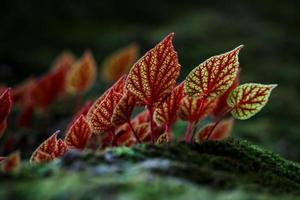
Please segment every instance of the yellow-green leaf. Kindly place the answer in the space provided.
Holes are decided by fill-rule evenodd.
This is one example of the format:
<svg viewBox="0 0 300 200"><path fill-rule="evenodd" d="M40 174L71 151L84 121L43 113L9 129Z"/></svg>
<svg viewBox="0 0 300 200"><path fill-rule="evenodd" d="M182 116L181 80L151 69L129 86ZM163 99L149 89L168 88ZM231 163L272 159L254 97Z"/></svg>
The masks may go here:
<svg viewBox="0 0 300 200"><path fill-rule="evenodd" d="M232 108L231 114L237 119L245 120L253 116L261 110L266 104L267 103L272 90L277 86L276 84L272 84L268 85L253 83L248 83L239 86L232 91L229 95L227 100L227 104Z"/></svg>
<svg viewBox="0 0 300 200"><path fill-rule="evenodd" d="M186 77L184 87L185 93L191 96L195 97L200 96L210 98L215 98L223 94L232 84L237 76L239 63L238 60L238 56L239 52L243 46L241 45L231 51L220 55L214 56L208 59L202 63L200 65L190 72L190 74Z"/></svg>

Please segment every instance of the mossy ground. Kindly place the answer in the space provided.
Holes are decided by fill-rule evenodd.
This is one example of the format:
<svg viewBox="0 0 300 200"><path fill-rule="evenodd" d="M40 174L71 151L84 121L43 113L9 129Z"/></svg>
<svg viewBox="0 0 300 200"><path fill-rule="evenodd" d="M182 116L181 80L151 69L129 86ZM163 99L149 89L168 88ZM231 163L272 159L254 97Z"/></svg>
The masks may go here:
<svg viewBox="0 0 300 200"><path fill-rule="evenodd" d="M300 165L284 159L247 142L240 140L230 139L222 142L207 142L200 144L176 144L156 145L148 144L138 145L132 148L121 147L108 150L100 154L88 152L83 153L73 152L68 153L64 158L43 166L33 166L25 165L20 171L13 174L1 175L0 199L102 199L221 199L297 199L300 194Z"/></svg>

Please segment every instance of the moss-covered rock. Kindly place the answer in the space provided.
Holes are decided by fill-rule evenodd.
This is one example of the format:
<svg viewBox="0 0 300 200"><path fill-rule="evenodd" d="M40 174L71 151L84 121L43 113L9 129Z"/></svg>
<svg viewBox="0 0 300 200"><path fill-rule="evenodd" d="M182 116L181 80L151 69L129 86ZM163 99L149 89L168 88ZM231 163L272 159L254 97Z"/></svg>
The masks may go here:
<svg viewBox="0 0 300 200"><path fill-rule="evenodd" d="M82 153L76 152L70 152L64 158L43 166L24 166L18 173L1 175L0 199L133 199L235 199L297 199L300 194L300 165L284 159L245 141L229 139L221 142L205 142L201 144L176 144L156 145L148 144L138 145L132 148L121 147L108 150L106 152L97 154L89 152Z"/></svg>

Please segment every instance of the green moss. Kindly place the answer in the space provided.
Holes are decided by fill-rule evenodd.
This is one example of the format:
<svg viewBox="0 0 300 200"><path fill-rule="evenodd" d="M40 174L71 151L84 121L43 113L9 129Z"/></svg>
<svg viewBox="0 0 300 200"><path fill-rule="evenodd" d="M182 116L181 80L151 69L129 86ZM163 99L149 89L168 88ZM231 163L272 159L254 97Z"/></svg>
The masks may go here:
<svg viewBox="0 0 300 200"><path fill-rule="evenodd" d="M34 167L26 166L19 172L15 174L1 175L2 185L0 189L0 198L46 199L96 199L101 197L105 199L165 199L199 199L199 195L205 199L254 199L290 199L295 199L300 193L300 166L279 156L241 140L229 139L221 142L206 142L199 144L178 144L158 145L148 144L138 145L132 148L121 147L107 150L102 154L89 152L82 153L70 152L62 159L47 165Z"/></svg>

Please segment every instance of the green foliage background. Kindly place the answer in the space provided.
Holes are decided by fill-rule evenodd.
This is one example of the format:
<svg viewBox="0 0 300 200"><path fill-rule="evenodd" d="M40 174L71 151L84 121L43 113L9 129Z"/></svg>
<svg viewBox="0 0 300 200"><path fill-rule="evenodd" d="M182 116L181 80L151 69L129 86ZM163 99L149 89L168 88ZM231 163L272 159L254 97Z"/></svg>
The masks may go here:
<svg viewBox="0 0 300 200"><path fill-rule="evenodd" d="M256 116L250 120L237 122L234 131L234 136L244 138L293 160L300 161L300 91L300 1L240 1L236 0L224 1L168 1L155 0L144 2L135 0L131 1L102 0L84 1L59 0L43 1L34 0L30 1L17 0L12 1L1 1L0 14L0 84L12 86L30 76L37 76L47 71L52 61L62 50L69 49L79 56L85 49L92 49L98 63L112 51L133 42L140 43L142 54L159 41L162 37L170 32L175 32L175 44L182 67L181 80L187 75L190 70L210 56L228 51L241 44L246 45L239 56L242 70L241 82L278 83L279 87L275 89L268 105ZM10 127L4 136L5 141L10 134L15 138L20 137L22 142L12 145L10 150L19 148L25 152L24 158L43 140L56 129L65 127L74 110L76 99L69 99L68 103L64 102L56 103L51 109L47 119L36 116L33 123L33 128L17 130L14 126L14 121L17 110L10 118ZM108 86L99 80L94 88L85 97L96 97ZM175 131L179 132L183 125L179 122Z"/></svg>

